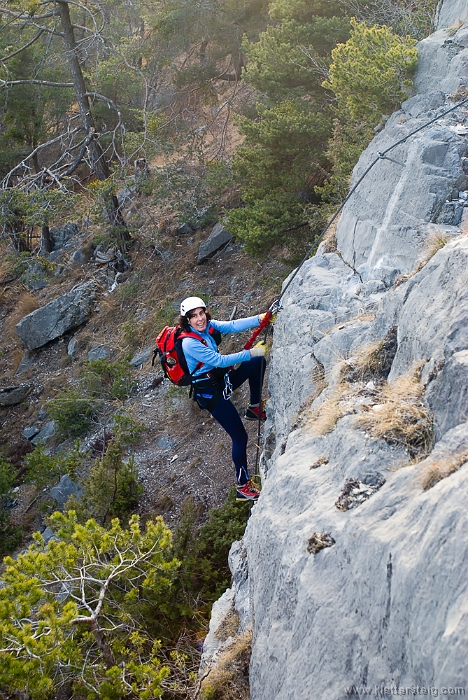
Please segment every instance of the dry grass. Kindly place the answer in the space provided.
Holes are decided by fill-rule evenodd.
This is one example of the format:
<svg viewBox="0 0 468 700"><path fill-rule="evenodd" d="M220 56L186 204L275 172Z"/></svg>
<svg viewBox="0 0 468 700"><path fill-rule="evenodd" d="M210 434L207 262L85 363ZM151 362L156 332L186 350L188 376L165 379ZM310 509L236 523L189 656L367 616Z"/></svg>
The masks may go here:
<svg viewBox="0 0 468 700"><path fill-rule="evenodd" d="M456 472L462 465L468 461L468 448L442 458L433 459L429 458L426 462L424 469L421 475L422 490L427 491L443 479Z"/></svg>
<svg viewBox="0 0 468 700"><path fill-rule="evenodd" d="M322 248L322 253L330 253L337 252L338 248L337 247L336 230L338 223L340 217L338 217L329 228L325 234L321 242Z"/></svg>
<svg viewBox="0 0 468 700"><path fill-rule="evenodd" d="M234 607L232 605L231 607L219 626L215 633L215 636L222 641L226 641L230 637L234 637L238 630L239 626L239 617Z"/></svg>
<svg viewBox="0 0 468 700"><path fill-rule="evenodd" d="M397 287L406 282L419 272L431 260L433 256L447 244L452 239L441 231L438 232L434 231L425 239L423 250L416 266L412 272L397 275L393 284L393 288Z"/></svg>
<svg viewBox="0 0 468 700"><path fill-rule="evenodd" d="M307 548L307 552L315 555L323 549L333 546L335 542L334 538L328 533L319 534L315 532L308 538Z"/></svg>
<svg viewBox="0 0 468 700"><path fill-rule="evenodd" d="M426 264L431 258L449 242L451 238L442 232L432 232L424 242L424 251L421 262L418 264L422 266Z"/></svg>
<svg viewBox="0 0 468 700"><path fill-rule="evenodd" d="M370 344L362 348L357 355L349 360L343 367L342 375L345 380L352 382L360 381L365 382L372 380L383 380L388 376L397 348L397 329L395 327L390 329L383 339Z"/></svg>
<svg viewBox="0 0 468 700"><path fill-rule="evenodd" d="M37 309L39 305L35 297L28 292L24 291L20 295L15 305L14 309L10 314L6 323L2 339L2 344L6 345L12 342L16 344L19 340L16 330L17 323L24 317Z"/></svg>
<svg viewBox="0 0 468 700"><path fill-rule="evenodd" d="M314 436L324 435L333 431L337 422L344 414L349 407L344 401L345 396L351 393L350 385L346 382L340 382L332 392L317 409L312 411L308 416L306 425L310 433Z"/></svg>
<svg viewBox="0 0 468 700"><path fill-rule="evenodd" d="M422 459L430 450L433 440L433 428L431 416L423 401L424 389L418 378L419 374L419 367L411 374L401 376L392 383L384 385L381 395L381 402L373 406L365 414L358 417L357 422L360 428L368 431L375 437L385 439L388 443L400 445L406 448L413 458Z"/></svg>
<svg viewBox="0 0 468 700"><path fill-rule="evenodd" d="M200 687L200 692L197 697L201 700L249 700L250 696L248 673L251 653L251 643L252 635L250 631L236 637L232 644L225 650L221 652L216 661L216 665L210 670L202 681Z"/></svg>
<svg viewBox="0 0 468 700"><path fill-rule="evenodd" d="M447 36L451 37L452 36L457 33L457 32L463 25L463 23L459 18L455 23L446 29Z"/></svg>

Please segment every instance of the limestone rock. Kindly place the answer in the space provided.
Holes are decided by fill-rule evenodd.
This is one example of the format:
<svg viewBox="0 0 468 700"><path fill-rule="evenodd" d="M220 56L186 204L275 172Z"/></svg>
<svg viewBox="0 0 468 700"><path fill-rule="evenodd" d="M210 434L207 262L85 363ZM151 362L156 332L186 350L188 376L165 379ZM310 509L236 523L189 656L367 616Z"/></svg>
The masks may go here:
<svg viewBox="0 0 468 700"><path fill-rule="evenodd" d="M26 399L32 388L31 385L21 385L17 386L0 388L0 406L4 407L13 406L22 403Z"/></svg>
<svg viewBox="0 0 468 700"><path fill-rule="evenodd" d="M109 357L110 351L107 347L103 345L99 345L94 347L90 349L87 355L88 362L89 361L97 360L101 359L105 359Z"/></svg>
<svg viewBox="0 0 468 700"><path fill-rule="evenodd" d="M32 444L37 445L37 444L46 442L54 436L56 432L56 421L49 421L40 432L37 433L31 440Z"/></svg>
<svg viewBox="0 0 468 700"><path fill-rule="evenodd" d="M130 361L130 365L136 368L148 363L153 353L153 347L149 348L145 348L133 356L133 357Z"/></svg>
<svg viewBox="0 0 468 700"><path fill-rule="evenodd" d="M214 227L208 239L200 245L198 255L197 264L200 264L204 262L223 246L227 243L232 240L232 234L230 233L218 222Z"/></svg>
<svg viewBox="0 0 468 700"><path fill-rule="evenodd" d="M51 489L50 494L57 503L59 509L62 510L69 497L72 495L76 495L79 499L81 495L82 491L81 487L71 480L68 474L61 477L59 484Z"/></svg>
<svg viewBox="0 0 468 700"><path fill-rule="evenodd" d="M77 224L72 222L70 222L59 228L52 227L50 232L53 243L53 251L59 250L65 246L71 238L78 236L80 232L80 230Z"/></svg>
<svg viewBox="0 0 468 700"><path fill-rule="evenodd" d="M407 273L412 271L423 251L424 243L431 233L431 226L436 223L457 225L460 221L462 206L447 202L454 188L464 189L466 182L463 158L468 155L468 142L450 129L454 116L448 115L439 122L429 127L388 153L397 163L382 158L372 169L372 176L363 181L345 207L336 231L337 243L344 260L358 271L364 280L375 279L384 280L388 286L392 284L397 273ZM376 136L364 153L354 171L353 182L357 180L378 154L434 116L433 109L444 106L444 96L439 91L429 95L417 96L404 103L401 110L390 118L384 130Z"/></svg>
<svg viewBox="0 0 468 700"><path fill-rule="evenodd" d="M373 694L408 694L404 688L465 689L468 644L463 604L467 596L464 563L468 558L466 492L468 485L468 239L457 226L461 206L458 193L467 187L468 123L464 110L458 109L415 135L389 154L397 163L381 159L347 204L337 227L338 253L317 254L302 266L282 299L283 307L276 320L270 368L261 496L251 512L242 545L234 544L231 559L233 584L218 606L203 655L204 665L217 653L213 635L231 608L253 631L250 677L251 700L275 700L362 697L358 686L372 688ZM467 82L468 25L460 26L456 19L468 20L465 1L445 0L439 8L439 31L421 44L415 95L394 114L365 151L354 171L354 183L379 153L453 104L448 97ZM421 411L430 411L434 425L432 452L415 464L403 439L377 438L358 418L379 413L383 376L363 379L351 372L355 358L375 350L390 333L393 340L386 390L404 376L421 377ZM425 241L434 234L448 235L449 241L428 260ZM320 431L316 421L328 411L329 423ZM395 413L405 410L401 399Z"/></svg>
<svg viewBox="0 0 468 700"><path fill-rule="evenodd" d="M87 321L92 312L96 293L94 282L91 281L74 289L24 317L16 326L17 331L26 349L31 350L42 346Z"/></svg>

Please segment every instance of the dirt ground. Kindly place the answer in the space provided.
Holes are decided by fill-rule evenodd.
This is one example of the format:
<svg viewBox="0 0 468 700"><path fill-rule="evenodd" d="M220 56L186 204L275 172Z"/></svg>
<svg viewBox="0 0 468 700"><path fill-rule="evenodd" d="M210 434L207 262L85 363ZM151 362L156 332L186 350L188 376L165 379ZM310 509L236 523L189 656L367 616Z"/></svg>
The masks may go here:
<svg viewBox="0 0 468 700"><path fill-rule="evenodd" d="M0 449L18 470L17 505L11 510L13 519L32 531L42 526L40 504L46 493L30 506L37 494L22 482L22 458L32 447L23 434L24 428L34 425L42 428L48 419L43 417L47 402L68 386L80 387L80 375L92 347L103 345L110 350L109 361L128 359L139 352L154 348L154 339L162 327L176 322L180 301L188 295L202 296L207 302L214 318L223 320L253 315L265 311L280 291L282 281L292 269L277 254L260 261L247 257L238 243L232 243L203 265L196 264L199 243L207 238L210 230L187 236L166 233L155 242L154 234L142 228L127 256L130 267L115 290L110 293L111 269L92 260L81 266L70 266L68 272L57 281L52 276L47 287L34 292L14 280L0 286L0 331L2 335L2 352L0 356L1 387L29 384L32 390L24 403L10 408L0 408ZM166 379L159 383L154 380L163 376L159 366L151 367L151 359L133 371L135 390L127 400L107 405L95 430L96 435L111 421L113 412L123 409L146 426L139 443L128 450L129 457L132 453L145 489L138 509L143 518L161 514L169 526L175 526L185 499L190 498L201 505L202 519L210 508L220 506L235 481L230 439L217 423L188 398L188 390L175 387ZM86 324L28 355L29 367L17 374L24 350L15 330L16 323L27 313L89 279L95 279L99 289L95 310ZM224 353L241 350L250 332L225 337L220 349ZM244 421L249 437L249 466L255 466L257 422ZM243 386L232 399L242 416L248 402L248 388ZM70 358L67 348L72 337L76 340L76 353ZM76 243L85 246L91 233ZM56 449L56 440L47 446ZM263 396L267 399L267 379ZM6 279L3 267L0 277Z"/></svg>

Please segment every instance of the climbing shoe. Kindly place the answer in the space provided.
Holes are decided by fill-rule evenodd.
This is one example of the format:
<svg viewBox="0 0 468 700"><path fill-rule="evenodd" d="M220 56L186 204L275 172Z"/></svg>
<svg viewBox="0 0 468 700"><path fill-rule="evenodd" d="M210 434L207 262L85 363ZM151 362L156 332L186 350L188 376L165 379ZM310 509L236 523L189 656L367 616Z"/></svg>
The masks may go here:
<svg viewBox="0 0 468 700"><path fill-rule="evenodd" d="M253 488L251 480L245 484L237 487L236 501L256 501L260 495L259 491Z"/></svg>
<svg viewBox="0 0 468 700"><path fill-rule="evenodd" d="M249 406L246 410L244 416L246 420L254 420L258 421L260 416L260 420L265 421L266 419L266 413L262 406L260 405L255 407Z"/></svg>

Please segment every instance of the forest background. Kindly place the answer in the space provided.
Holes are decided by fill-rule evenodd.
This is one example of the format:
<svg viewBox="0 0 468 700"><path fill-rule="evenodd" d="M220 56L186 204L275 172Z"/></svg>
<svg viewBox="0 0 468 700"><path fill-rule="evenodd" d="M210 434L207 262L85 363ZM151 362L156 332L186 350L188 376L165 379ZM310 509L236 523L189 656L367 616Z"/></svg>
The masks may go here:
<svg viewBox="0 0 468 700"><path fill-rule="evenodd" d="M51 228L77 217L92 223L93 245L116 248L136 266L136 244L158 251L184 226L196 235L221 219L251 261L273 258L290 270L321 232L326 221L346 195L354 164L377 130L409 94L417 59L416 42L431 32L436 0L167 0L163 2L65 2L13 0L0 5L0 85L2 92L0 120L0 216L3 278L11 287L31 263L50 273ZM187 502L172 533L160 518L139 522L135 515L141 493L137 470L124 451L142 437L142 426L133 418L108 408L131 394L132 380L128 360L136 332L130 316L122 326L126 347L117 361L94 360L81 367L79 387L61 386L47 406L65 438L78 441L66 452L51 454L40 445L16 462L6 448L0 463L2 555L28 544L29 533L9 520L12 489L23 481L33 484L38 493L65 471L83 484L83 499L70 501L63 515L44 510L58 539L45 544L39 535L21 557L7 560L0 597L0 686L7 693L22 691L29 697L191 697L196 689L197 645L205 630L211 604L230 582L226 559L231 542L241 537L248 512L234 504L233 496L208 516ZM100 413L114 426L102 439L102 455L91 465L80 445ZM146 223L129 223L120 194L125 191L148 212ZM174 314L163 291L151 322L171 322ZM151 293L150 282L142 274L134 279L135 296ZM103 497L109 482L115 484L109 498Z"/></svg>

